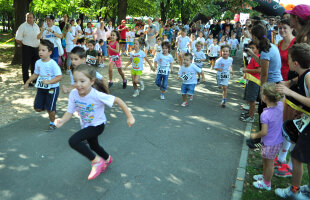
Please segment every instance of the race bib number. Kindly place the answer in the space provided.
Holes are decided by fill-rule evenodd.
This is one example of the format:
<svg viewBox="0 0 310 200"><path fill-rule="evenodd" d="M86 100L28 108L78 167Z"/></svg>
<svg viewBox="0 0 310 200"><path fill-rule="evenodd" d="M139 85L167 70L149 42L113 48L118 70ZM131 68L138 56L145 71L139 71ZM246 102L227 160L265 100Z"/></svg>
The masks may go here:
<svg viewBox="0 0 310 200"><path fill-rule="evenodd" d="M96 58L93 56L87 55L86 59L86 63L93 65L97 64L96 63Z"/></svg>
<svg viewBox="0 0 310 200"><path fill-rule="evenodd" d="M230 77L230 76L229 72L221 72L220 75L220 79L229 79Z"/></svg>
<svg viewBox="0 0 310 200"><path fill-rule="evenodd" d="M194 61L196 63L201 63L201 60L199 58L195 58Z"/></svg>
<svg viewBox="0 0 310 200"><path fill-rule="evenodd" d="M112 62L113 60L114 62L118 60L119 60L119 56L117 55L112 55L114 56L110 56Z"/></svg>
<svg viewBox="0 0 310 200"><path fill-rule="evenodd" d="M169 69L169 67L161 68L159 67L157 71L157 74L164 75L168 75Z"/></svg>
<svg viewBox="0 0 310 200"><path fill-rule="evenodd" d="M45 76L39 76L37 79L35 86L35 87L43 89L49 89L52 87L48 84L43 84L43 80L51 80L51 77Z"/></svg>
<svg viewBox="0 0 310 200"><path fill-rule="evenodd" d="M191 79L192 77L192 75L188 74L183 74L179 77L184 81L186 81Z"/></svg>
<svg viewBox="0 0 310 200"><path fill-rule="evenodd" d="M296 127L299 131L301 134L303 130L307 127L310 122L310 118L309 116L304 114L300 119L293 120L293 122Z"/></svg>

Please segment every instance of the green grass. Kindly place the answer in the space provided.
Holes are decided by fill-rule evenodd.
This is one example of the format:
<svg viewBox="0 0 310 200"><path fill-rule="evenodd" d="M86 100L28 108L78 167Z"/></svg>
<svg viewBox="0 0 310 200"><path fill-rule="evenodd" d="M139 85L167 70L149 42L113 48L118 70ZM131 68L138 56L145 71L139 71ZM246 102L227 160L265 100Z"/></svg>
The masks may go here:
<svg viewBox="0 0 310 200"><path fill-rule="evenodd" d="M275 194L274 190L277 188L283 188L288 187L291 183L291 178L281 178L274 176L273 175L272 182L272 189L271 191L263 190L256 189L252 184L254 180L253 179L252 177L257 174L262 174L263 170L262 160L261 156L260 151L254 151L249 149L248 159L247 163L246 174L243 191L242 200L278 200L282 199L278 197ZM304 173L302 181L302 185L307 184L308 184L308 172L307 167L308 166L304 165ZM259 128L258 117L257 115L255 124L254 122L252 128L252 132L258 132Z"/></svg>

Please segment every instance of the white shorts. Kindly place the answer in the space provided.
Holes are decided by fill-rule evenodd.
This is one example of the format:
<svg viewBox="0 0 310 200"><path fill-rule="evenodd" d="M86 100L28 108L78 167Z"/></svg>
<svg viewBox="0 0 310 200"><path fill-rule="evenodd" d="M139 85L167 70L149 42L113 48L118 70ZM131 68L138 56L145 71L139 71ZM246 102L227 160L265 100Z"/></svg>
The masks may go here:
<svg viewBox="0 0 310 200"><path fill-rule="evenodd" d="M155 38L150 38L147 40L145 40L145 45L146 43L145 48L147 50L154 49L156 40Z"/></svg>

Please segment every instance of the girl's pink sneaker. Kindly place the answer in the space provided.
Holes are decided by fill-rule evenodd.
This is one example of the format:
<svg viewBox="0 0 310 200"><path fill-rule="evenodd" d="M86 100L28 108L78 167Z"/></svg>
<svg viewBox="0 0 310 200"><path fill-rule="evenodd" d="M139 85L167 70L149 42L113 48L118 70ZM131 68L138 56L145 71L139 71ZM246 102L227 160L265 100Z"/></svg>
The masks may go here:
<svg viewBox="0 0 310 200"><path fill-rule="evenodd" d="M105 172L108 167L113 161L112 155L111 157L110 155L108 160L110 161L106 161L104 167L103 167L101 172L103 172L101 173Z"/></svg>
<svg viewBox="0 0 310 200"><path fill-rule="evenodd" d="M100 160L98 162L94 163L92 163L92 166L96 166L96 168L92 168L92 169L88 177L88 180L90 180L94 179L100 174L106 163L105 163L104 159L100 158Z"/></svg>

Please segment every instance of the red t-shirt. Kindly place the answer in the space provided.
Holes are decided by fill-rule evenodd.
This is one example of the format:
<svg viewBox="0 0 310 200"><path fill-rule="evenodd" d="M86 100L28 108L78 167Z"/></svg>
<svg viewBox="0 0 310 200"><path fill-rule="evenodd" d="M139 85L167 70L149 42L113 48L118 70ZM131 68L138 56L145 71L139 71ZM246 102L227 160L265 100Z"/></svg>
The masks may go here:
<svg viewBox="0 0 310 200"><path fill-rule="evenodd" d="M120 32L120 36L122 40L126 40L126 32L129 30L127 28L121 31L118 32ZM119 25L118 28L118 30L122 29L126 26L120 25Z"/></svg>
<svg viewBox="0 0 310 200"><path fill-rule="evenodd" d="M251 59L248 65L247 64L247 69L258 69L256 68L260 67L258 63L252 58ZM260 73L248 73L250 74L256 78L260 80ZM260 55L261 54L257 54L258 58Z"/></svg>
<svg viewBox="0 0 310 200"><path fill-rule="evenodd" d="M289 66L288 63L288 51L290 47L294 44L295 40L295 39L294 37L290 44L285 50L281 50L281 46L282 46L283 41L282 39L279 43L279 46L278 46L281 58L281 64L282 62L281 70L281 74L284 81L287 81L288 79Z"/></svg>

